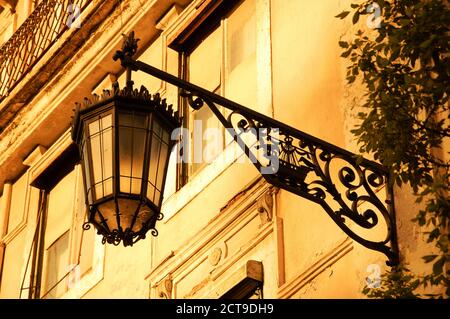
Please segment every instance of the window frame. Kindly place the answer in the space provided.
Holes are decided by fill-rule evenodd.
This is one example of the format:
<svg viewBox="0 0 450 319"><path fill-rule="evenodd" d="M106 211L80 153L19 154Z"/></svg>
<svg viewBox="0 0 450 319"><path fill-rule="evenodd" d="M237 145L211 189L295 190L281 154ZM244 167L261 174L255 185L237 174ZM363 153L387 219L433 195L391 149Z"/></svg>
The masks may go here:
<svg viewBox="0 0 450 319"><path fill-rule="evenodd" d="M210 17L212 13L210 7L219 11L216 12L224 12L223 8L213 7L217 3L226 1L225 5L231 6L230 12L239 4L247 0L193 0L188 6L178 12L172 11L160 19L166 23L161 28L162 32L160 36L163 46L163 63L162 69L181 77L183 68L183 51L187 46L185 39L187 33L204 30L200 21L206 21L205 16ZM181 156L180 151L183 144L182 138L177 146L177 155L174 191L166 196L162 205L162 211L165 217L161 223L167 223L203 190L228 168L236 162L246 162L246 158L239 145L230 139L230 143L226 142L226 146L223 152L219 154L217 158L203 169L196 177L187 181L186 166L180 163ZM272 93L271 23L270 6L270 1L256 0L255 4L256 32L256 62L257 74L255 107L257 111L270 117L274 116ZM185 114L182 105L184 99L179 95L180 91L176 86L168 85L161 93L175 98L178 111L185 121ZM187 123L183 122L183 128Z"/></svg>
<svg viewBox="0 0 450 319"><path fill-rule="evenodd" d="M69 271L64 277L75 276L77 281L72 287L68 287L64 293L56 298L80 298L103 278L105 247L96 236L93 242L91 265L84 270L76 269L81 266L81 260L78 260L78 255L82 249L81 245L84 237L83 223L86 218L86 208L85 200L81 200L80 196L82 193L84 198L84 180L81 175L81 167L76 146L72 142L70 129L68 129L54 144L36 159L29 164L30 186L40 189L39 208L44 208L36 226L36 239L33 243L33 259L28 269L24 272L29 275L30 282L29 286L37 289L29 289L28 298L42 298L49 291L42 291L45 287L47 250L44 243L49 192L69 173L74 173L75 185L69 227L63 234L69 231L69 265L76 265L73 271ZM83 215L80 219L78 212L79 207L84 211ZM48 248L62 236L58 236L47 248Z"/></svg>
<svg viewBox="0 0 450 319"><path fill-rule="evenodd" d="M207 0L200 3L196 8L198 10L195 16L188 21L174 37L168 41L168 46L179 53L179 74L180 78L189 81L189 56L202 42L206 38L219 28L221 33L221 63L220 86L213 91L219 90L217 94L225 96L226 68L226 56L228 48L227 43L227 30L226 21L232 13L240 7L246 0ZM189 151L189 163L182 162L177 163L177 191L201 172L209 163L203 162L194 172L192 163L193 155L193 121L192 116L194 112L188 104L187 99L179 96L178 104L180 108L183 121L183 127L188 128L190 136ZM219 124L221 128L222 151L218 155L224 151L227 146L231 141L227 139L227 133L224 128ZM224 107L218 106L220 112L224 112Z"/></svg>

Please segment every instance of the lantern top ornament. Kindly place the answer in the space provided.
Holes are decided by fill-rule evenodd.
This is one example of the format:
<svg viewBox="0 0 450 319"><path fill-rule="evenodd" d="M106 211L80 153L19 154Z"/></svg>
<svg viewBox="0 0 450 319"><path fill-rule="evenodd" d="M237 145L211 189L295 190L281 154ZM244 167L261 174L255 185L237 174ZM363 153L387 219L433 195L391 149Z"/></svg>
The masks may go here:
<svg viewBox="0 0 450 319"><path fill-rule="evenodd" d="M146 87L142 85L139 90L128 86L120 89L118 82L114 82L111 90L104 89L101 95L94 93L89 97L84 97L83 102L82 103L76 102L73 110L74 114L72 117L71 125L72 139L76 140L79 129L79 116L108 103L115 99L120 102L130 102L132 101L147 108L152 108L156 111L164 114L165 119L169 121L173 126L178 127L181 125L181 118L178 111L174 111L172 104L167 104L167 100L165 98L161 98L160 94L158 93L152 95Z"/></svg>
<svg viewBox="0 0 450 319"><path fill-rule="evenodd" d="M130 31L129 35L121 34L124 36L124 40L122 44L121 50L117 50L113 57L114 62L118 59L122 60L125 57L129 57L131 58L137 51L139 39L137 39L136 40L134 31Z"/></svg>

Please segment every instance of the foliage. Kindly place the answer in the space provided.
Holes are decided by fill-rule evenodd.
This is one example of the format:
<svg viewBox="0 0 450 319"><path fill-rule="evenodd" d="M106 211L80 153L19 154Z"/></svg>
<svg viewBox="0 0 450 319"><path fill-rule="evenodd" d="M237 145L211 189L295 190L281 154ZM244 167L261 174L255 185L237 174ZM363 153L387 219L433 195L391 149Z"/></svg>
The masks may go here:
<svg viewBox="0 0 450 319"><path fill-rule="evenodd" d="M445 267L450 258L448 249L449 237L448 233L450 205L448 194L449 190L449 161L444 159L446 150L442 148L443 142L450 137L449 118L449 88L450 64L449 43L450 3L445 0L366 0L359 4L352 4L350 11L344 11L335 17L342 19L350 16L354 25L364 19L377 28L363 26L350 41L340 41L339 45L343 48L342 57L348 59L347 80L349 84L360 78L367 92L362 112L358 113L359 125L351 132L359 139L360 151L372 153L374 158L390 169L394 180L398 185L409 184L417 198L417 202L423 202L423 208L413 220L426 231L428 244L436 246L436 254L422 257L426 263L433 263L432 272L421 277L415 276L402 265L387 272L382 279L384 287L376 291L363 291L371 297L407 297L418 296L416 290L421 285L443 285L446 289L446 296L450 296L449 281L450 270ZM380 25L374 25L376 17L371 9L375 5L381 8Z"/></svg>
<svg viewBox="0 0 450 319"><path fill-rule="evenodd" d="M410 299L419 297L419 295L414 292L420 284L420 280L416 278L413 274L411 274L410 270L402 266L400 266L387 271L387 272L381 275L381 282L383 283L380 288L372 289L366 286L363 290L364 294L371 298L382 298L393 299L406 298Z"/></svg>

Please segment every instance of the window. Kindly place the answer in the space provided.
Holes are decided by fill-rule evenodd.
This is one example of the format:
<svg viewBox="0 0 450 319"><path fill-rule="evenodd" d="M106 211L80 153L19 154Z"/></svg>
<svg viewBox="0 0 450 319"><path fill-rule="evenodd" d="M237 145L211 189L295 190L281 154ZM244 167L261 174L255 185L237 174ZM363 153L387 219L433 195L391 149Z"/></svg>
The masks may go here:
<svg viewBox="0 0 450 319"><path fill-rule="evenodd" d="M62 178L51 190L47 192L46 201L47 208L44 221L45 225L42 237L43 243L43 250L41 253L43 258L41 298L57 298L62 296L71 286L74 282L79 279L92 268L92 264L94 248L95 233L94 229L82 230L85 215L84 194L82 187L82 176L80 167L78 165Z"/></svg>
<svg viewBox="0 0 450 319"><path fill-rule="evenodd" d="M33 181L32 185L41 189L40 206L42 210L42 217L38 219L38 236L34 242L34 253L31 276L32 286L36 288L30 292L30 298L59 298L75 286L77 282L93 269L94 257L94 248L96 239L94 229L83 230L83 224L86 220L86 213L82 174L80 165L76 164L77 159L75 146L71 145L64 151Z"/></svg>
<svg viewBox="0 0 450 319"><path fill-rule="evenodd" d="M190 35L189 40L184 43L181 49L181 58L183 62L182 75L186 80L244 105L253 106L256 100L256 35L255 0L247 0L242 2L236 7L229 9L223 9L223 14L216 19L217 14L213 14L201 24L197 26L197 30ZM184 109L186 121L185 125L189 127L191 134L190 138L189 161L181 171L190 178L194 176L204 167L215 159L231 141L231 138L209 108L205 106L198 110L192 110L185 104ZM226 115L226 110L220 109Z"/></svg>

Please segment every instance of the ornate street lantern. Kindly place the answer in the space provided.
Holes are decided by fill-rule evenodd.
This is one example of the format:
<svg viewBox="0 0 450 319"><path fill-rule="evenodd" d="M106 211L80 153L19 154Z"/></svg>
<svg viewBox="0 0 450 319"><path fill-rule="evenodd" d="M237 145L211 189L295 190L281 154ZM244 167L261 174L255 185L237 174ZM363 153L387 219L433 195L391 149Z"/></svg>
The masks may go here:
<svg viewBox="0 0 450 319"><path fill-rule="evenodd" d="M103 241L117 245L122 241L125 246L130 246L138 240L144 238L149 230L156 237L155 223L163 217L160 211L169 158L174 143L170 138L173 130L181 124L177 113L157 94L152 96L143 86L139 91L133 88L130 80L124 89L120 90L116 84L112 91L104 91L101 97L96 95L91 99L85 99L83 109L78 103L72 127L72 138L78 146L82 167L84 181L86 202L88 207L88 222L94 225L99 234L103 235ZM87 222L84 226L87 230L90 226Z"/></svg>

